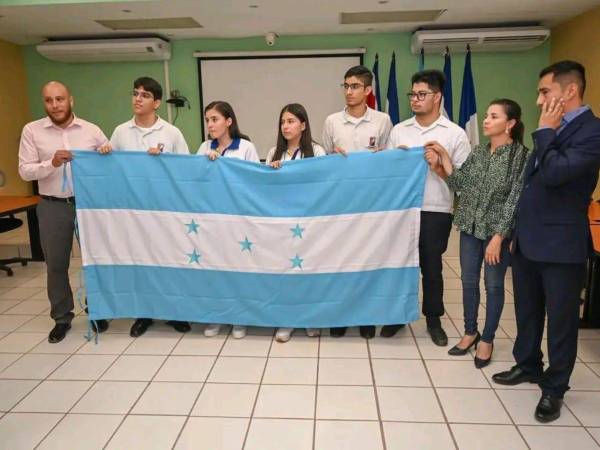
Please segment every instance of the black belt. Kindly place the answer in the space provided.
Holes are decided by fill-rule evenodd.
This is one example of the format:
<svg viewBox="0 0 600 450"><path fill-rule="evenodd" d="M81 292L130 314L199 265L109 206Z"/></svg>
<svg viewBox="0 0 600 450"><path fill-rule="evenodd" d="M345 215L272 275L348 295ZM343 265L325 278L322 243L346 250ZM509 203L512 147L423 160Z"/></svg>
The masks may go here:
<svg viewBox="0 0 600 450"><path fill-rule="evenodd" d="M54 196L40 195L40 197L46 200L51 201L66 203L73 204L75 203L75 197L73 196L65 198L57 197Z"/></svg>

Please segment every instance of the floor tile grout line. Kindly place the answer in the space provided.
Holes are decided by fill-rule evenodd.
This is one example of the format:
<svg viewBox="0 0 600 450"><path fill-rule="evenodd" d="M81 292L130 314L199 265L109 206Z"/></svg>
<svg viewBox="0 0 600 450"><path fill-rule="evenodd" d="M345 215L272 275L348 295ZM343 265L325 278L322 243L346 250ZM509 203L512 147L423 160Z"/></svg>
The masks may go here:
<svg viewBox="0 0 600 450"><path fill-rule="evenodd" d="M598 442L593 435L588 429L582 422L579 418L568 405L567 402L563 402L563 407L565 407L572 415L575 419L580 425L580 427L584 429L594 442L598 443Z"/></svg>
<svg viewBox="0 0 600 450"><path fill-rule="evenodd" d="M315 387L315 393L313 413L313 427L312 446L312 450L316 450L317 416L318 395L319 389L319 377L320 357L321 335L324 329L322 329L318 337L317 348L316 368Z"/></svg>
<svg viewBox="0 0 600 450"><path fill-rule="evenodd" d="M173 443L171 450L175 449L192 415L191 415L201 395L205 388L208 383L208 380L219 358L221 353L227 342L231 336L231 329L221 344L219 350L216 355L210 355L215 357L215 358L198 393L196 397L192 403L191 407L177 436ZM197 415L192 417L198 417ZM183 356L181 355L175 355L178 356Z"/></svg>
<svg viewBox="0 0 600 450"><path fill-rule="evenodd" d="M93 416L123 416L123 414L117 413L101 413L69 412L71 413L53 412L20 411L11 413L12 415L26 415L30 414L39 415L46 415ZM542 428L562 428L580 430L584 428L598 429L600 427L594 426L587 427L579 425L531 423L515 424L516 427ZM512 425L507 423L487 422L457 421L450 421L449 424L460 425L494 426L499 427L509 427ZM408 420L388 419L382 422L387 423L422 424L434 424L443 425L447 422L440 421ZM321 420L329 422L350 422L379 423L377 419L345 419L328 418ZM186 414L139 413L134 416L156 417L187 417ZM202 415L200 416L190 416L196 418L227 419L249 419L249 416L218 416ZM265 419L285 420L294 421L298 420L307 421L312 421L312 418L282 417L278 418L265 416L256 418Z"/></svg>
<svg viewBox="0 0 600 450"><path fill-rule="evenodd" d="M379 425L383 450L387 450L387 444L386 440L384 427L381 412L380 405L378 393L378 387L375 376L373 364L371 356L371 347L370 349L371 340L367 339L366 342L367 348L367 352L369 356L369 365L371 373L372 382L375 401Z"/></svg>
<svg viewBox="0 0 600 450"><path fill-rule="evenodd" d="M101 372L96 380L85 380L93 382L90 385L73 405L69 409L57 423L44 436L35 447L34 450L38 448L42 443L58 426L70 413L75 407L100 380L103 375L114 365L121 355L122 353L117 355L104 371ZM89 340L81 345L75 350L71 354L68 358L51 372L43 381L49 381L48 378L74 356L78 354L77 352L86 345L93 341ZM122 350L125 351L136 340L134 339ZM54 381L62 381L60 380L51 380ZM85 336L83 340L87 340ZM98 345L96 342L94 345Z"/></svg>
<svg viewBox="0 0 600 450"><path fill-rule="evenodd" d="M517 431L517 432L528 449L531 449L530 445L525 437L522 433L519 427L510 413L510 412L500 396L497 391L492 384L492 383L484 373L482 369L476 369L481 372L481 374L488 384L494 395L500 403L503 409L507 415L510 421Z"/></svg>
<svg viewBox="0 0 600 450"><path fill-rule="evenodd" d="M146 385L130 407L128 411L123 417L119 424L116 426L111 435L102 447L104 449L114 437L132 411L139 400L144 394L156 376L168 359L173 350L183 338L185 334L181 334L175 345L171 348L171 352L164 357L163 361L149 381L146 381ZM100 381L103 381L102 378L114 365L122 356L128 356L125 352L142 336L138 336L131 341L122 351L108 368L99 376L94 385Z"/></svg>
<svg viewBox="0 0 600 450"><path fill-rule="evenodd" d="M421 350L417 344L417 350L421 357L421 361L423 365L432 388L437 401L439 407L444 419L444 422L450 434L451 438L456 450L459 450L459 445L458 447L457 441L449 422L448 421L447 416L443 407L437 391L436 387L433 382L429 369L423 356ZM414 332L411 326L410 330L414 338ZM416 337L415 340L416 343Z"/></svg>
<svg viewBox="0 0 600 450"><path fill-rule="evenodd" d="M242 450L246 448L247 441L254 416L254 411L255 413L257 402L258 404L258 399L260 395L266 369L268 362L268 356L270 353L273 346L274 338L276 331L274 331L269 347L263 368L260 381L259 386L253 405L250 415L244 438L242 445Z"/></svg>

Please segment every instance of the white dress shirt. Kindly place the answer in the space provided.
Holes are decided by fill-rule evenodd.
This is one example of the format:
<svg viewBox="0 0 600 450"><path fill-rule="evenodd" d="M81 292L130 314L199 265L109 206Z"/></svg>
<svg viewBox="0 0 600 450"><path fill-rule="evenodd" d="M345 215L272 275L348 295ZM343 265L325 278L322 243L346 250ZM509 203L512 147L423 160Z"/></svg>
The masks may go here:
<svg viewBox="0 0 600 450"><path fill-rule="evenodd" d="M134 118L116 127L112 135L110 140L113 150L123 150L146 151L152 147L156 148L162 143L164 153L189 154L188 146L180 130L171 124L158 117L155 123L150 128L144 128L137 125Z"/></svg>
<svg viewBox="0 0 600 450"><path fill-rule="evenodd" d="M335 147L341 148L348 152L361 151L372 149L383 146L387 143L392 127L392 122L387 114L367 107L365 114L359 118L354 117L347 113L347 109L330 115L326 118L323 130L323 145L327 153L332 153Z"/></svg>
<svg viewBox="0 0 600 450"><path fill-rule="evenodd" d="M414 147L419 147L430 141L437 141L447 150L454 167L460 167L466 159L471 150L468 138L464 130L442 115L428 127L421 127L414 116L396 125L392 130L387 147L394 148L399 146ZM453 213L453 195L444 181L430 169L427 172L422 211Z"/></svg>

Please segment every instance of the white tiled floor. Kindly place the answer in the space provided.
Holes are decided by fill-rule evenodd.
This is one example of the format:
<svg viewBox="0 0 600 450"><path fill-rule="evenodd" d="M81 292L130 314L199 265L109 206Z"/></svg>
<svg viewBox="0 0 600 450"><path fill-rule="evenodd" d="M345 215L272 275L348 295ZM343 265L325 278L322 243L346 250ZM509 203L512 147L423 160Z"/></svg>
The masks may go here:
<svg viewBox="0 0 600 450"><path fill-rule="evenodd" d="M299 330L287 344L275 343L272 330L252 330L244 340L233 340L226 329L216 338L204 338L201 325L194 324L191 332L184 336L159 323L138 340L128 337L130 320L114 320L97 345L83 340L87 327L85 315L77 315L67 339L56 345L47 344L47 333L53 324L48 314L43 264L33 263L25 267L15 266L15 276L10 278L0 272L0 449L102 449L299 450L502 449L562 449L577 450L600 448L600 330L584 330L580 336L578 359L560 420L543 427L532 418L539 395L537 386L529 384L511 388L492 384L491 375L512 365L512 347L515 330L511 279L507 280L507 302L497 336L493 363L482 371L474 369L472 355L455 359L431 343L422 318L390 339L377 337L367 342L353 328L345 338L308 338ZM452 346L462 331L462 310L456 237L454 233L445 260L447 315L442 319ZM0 241L0 254L23 248L19 236L10 233ZM74 257L70 274L76 286L81 261ZM479 310L483 319L484 303Z"/></svg>

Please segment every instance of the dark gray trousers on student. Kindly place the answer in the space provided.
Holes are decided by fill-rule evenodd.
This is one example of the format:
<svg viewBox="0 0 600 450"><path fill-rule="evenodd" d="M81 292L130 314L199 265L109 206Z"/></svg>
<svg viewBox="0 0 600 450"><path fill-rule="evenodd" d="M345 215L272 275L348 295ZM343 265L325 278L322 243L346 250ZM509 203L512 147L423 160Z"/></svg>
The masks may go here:
<svg viewBox="0 0 600 450"><path fill-rule="evenodd" d="M47 200L42 198L37 207L41 244L47 266L47 291L51 306L51 316L56 322L69 324L74 316L73 312L74 306L72 290L70 284L68 271L69 267L74 233L75 215L75 207L74 203Z"/></svg>

